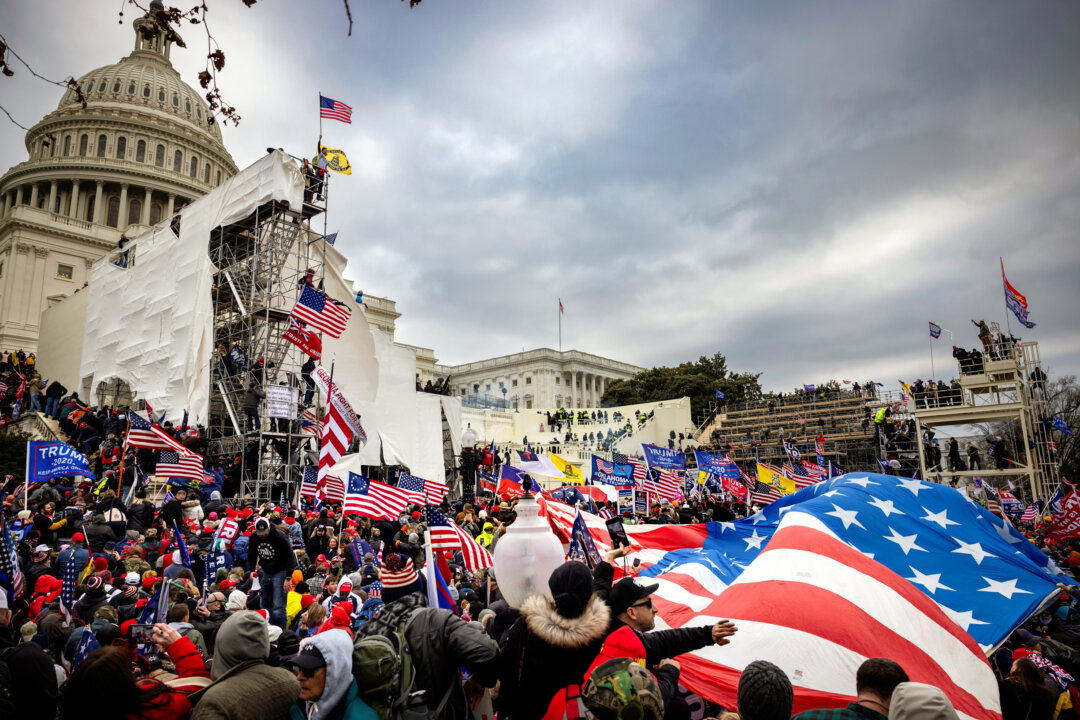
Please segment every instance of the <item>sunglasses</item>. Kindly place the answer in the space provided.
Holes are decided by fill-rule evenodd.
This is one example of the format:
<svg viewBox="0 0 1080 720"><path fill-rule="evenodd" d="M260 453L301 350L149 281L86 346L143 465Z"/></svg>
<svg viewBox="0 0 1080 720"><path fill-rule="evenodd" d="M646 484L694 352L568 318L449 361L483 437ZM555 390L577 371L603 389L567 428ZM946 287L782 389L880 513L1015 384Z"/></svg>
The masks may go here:
<svg viewBox="0 0 1080 720"><path fill-rule="evenodd" d="M293 669L297 676L301 676L307 678L313 678L318 669L307 670L298 666L293 666Z"/></svg>
<svg viewBox="0 0 1080 720"><path fill-rule="evenodd" d="M653 610L653 606L651 598L648 598L643 601L630 606L633 607L646 607Z"/></svg>

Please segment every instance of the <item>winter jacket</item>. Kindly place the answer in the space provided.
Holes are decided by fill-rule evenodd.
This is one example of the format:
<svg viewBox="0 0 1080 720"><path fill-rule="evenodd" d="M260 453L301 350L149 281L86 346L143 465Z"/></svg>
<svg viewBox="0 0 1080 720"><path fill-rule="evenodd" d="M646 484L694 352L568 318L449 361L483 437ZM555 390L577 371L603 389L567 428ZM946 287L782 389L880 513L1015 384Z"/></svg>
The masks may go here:
<svg viewBox="0 0 1080 720"><path fill-rule="evenodd" d="M561 688L580 683L586 670L600 651L610 623L610 610L603 600L594 594L580 617L567 618L560 615L551 600L540 594L526 599L521 608L521 614L499 644L502 660L500 669L499 716L515 720L543 717L552 699Z"/></svg>
<svg viewBox="0 0 1080 720"><path fill-rule="evenodd" d="M893 720L958 720L958 716L951 703L939 688L916 682L905 682L898 685L893 693L890 704L889 718Z"/></svg>
<svg viewBox="0 0 1080 720"><path fill-rule="evenodd" d="M257 613L245 610L235 613L219 628L211 674L213 681L210 686L190 697L195 707L190 720L284 720L289 717L291 707L299 697L299 683L293 673L283 668L273 667L266 664L270 649L266 622Z"/></svg>
<svg viewBox="0 0 1080 720"><path fill-rule="evenodd" d="M271 526L269 533L265 538L261 537L254 533L250 536L248 554L258 558L259 567L267 573L275 573L284 570L290 572L296 568L296 559L290 542L284 533Z"/></svg>
<svg viewBox="0 0 1080 720"><path fill-rule="evenodd" d="M463 622L450 611L425 607L424 594L416 592L390 603L377 615L359 629L357 635L392 635L398 626L407 622L405 634L414 662L418 687L425 688L427 704L430 710L437 708L449 691L449 697L440 716L441 720L463 720L472 717L465 694L460 684L459 666L463 666L471 672L471 679L486 687L493 687L498 679L499 651L497 644L475 625Z"/></svg>
<svg viewBox="0 0 1080 720"><path fill-rule="evenodd" d="M167 682L168 690L159 694L149 707L136 714L127 714L127 720L171 720L186 717L191 713L192 707L188 694L204 686L209 675L204 666L201 655L188 639L182 637L167 648L167 652L176 667L177 677ZM147 679L139 682L140 687L152 687L157 684L157 680Z"/></svg>
<svg viewBox="0 0 1080 720"><path fill-rule="evenodd" d="M203 510L200 502L197 498L193 500L187 500L182 503L181 504L183 516L185 520L194 519L201 524L204 518Z"/></svg>

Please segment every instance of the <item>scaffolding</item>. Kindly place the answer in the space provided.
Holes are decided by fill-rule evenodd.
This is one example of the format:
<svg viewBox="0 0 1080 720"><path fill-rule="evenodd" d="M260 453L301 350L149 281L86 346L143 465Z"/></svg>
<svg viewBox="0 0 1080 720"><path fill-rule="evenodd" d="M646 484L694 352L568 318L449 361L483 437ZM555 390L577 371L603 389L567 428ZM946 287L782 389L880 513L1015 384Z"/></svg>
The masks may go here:
<svg viewBox="0 0 1080 720"><path fill-rule="evenodd" d="M1000 489L1013 480L1030 492L1029 503L1040 497L1048 498L1056 488L1059 469L1056 456L1052 453L1046 419L1050 416L1045 386L1046 376L1043 370L1037 342L1013 342L1008 340L987 345L981 364L961 362L959 385L943 396L929 395L916 400L915 418L919 437L931 437L941 428L980 425L997 426L1002 434L1009 434L1012 451L1006 468L968 468L961 470L943 470L928 462L925 443L919 442L919 462L924 478L930 478L930 472L958 480L969 480L975 477L991 482ZM996 337L1001 337L996 322L993 328ZM983 464L989 465L989 458L983 457Z"/></svg>
<svg viewBox="0 0 1080 720"><path fill-rule="evenodd" d="M240 496L262 502L291 492L303 474L303 465L317 464L317 438L302 432L298 419L298 405L302 407L307 384L300 373L307 356L282 336L290 326L290 313L297 300L309 269L315 270L315 283L321 282L325 261L320 234L311 229L309 220L326 209L306 202L297 210L285 203L274 201L261 206L241 221L212 230L208 253L216 268L212 292L214 305L213 325L215 350L212 356L210 405L209 446L211 455L242 457ZM255 384L264 389L279 385L287 389L273 392L290 394L288 417L269 418L270 402L260 400L254 410L244 411L245 397Z"/></svg>

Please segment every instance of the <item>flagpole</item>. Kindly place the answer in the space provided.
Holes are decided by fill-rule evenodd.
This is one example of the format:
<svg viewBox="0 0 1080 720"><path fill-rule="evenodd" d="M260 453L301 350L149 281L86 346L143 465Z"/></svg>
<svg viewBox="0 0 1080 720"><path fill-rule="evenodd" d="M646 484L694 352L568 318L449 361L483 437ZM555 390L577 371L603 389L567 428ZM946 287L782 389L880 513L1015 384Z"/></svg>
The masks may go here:
<svg viewBox="0 0 1080 720"><path fill-rule="evenodd" d="M932 375L932 379L936 387L936 374L934 369L933 348L933 335L930 335L929 339L930 347L930 352Z"/></svg>
<svg viewBox="0 0 1080 720"><path fill-rule="evenodd" d="M27 447L24 478L24 509L28 509L28 491L30 480L30 442L28 439L27 443Z"/></svg>
<svg viewBox="0 0 1080 720"><path fill-rule="evenodd" d="M125 435L120 466L118 472L118 481L117 494L118 496L122 495L122 481L124 468L126 457L126 452L128 448L128 441L130 429L130 419L125 434ZM134 473L133 475L133 483L135 482Z"/></svg>
<svg viewBox="0 0 1080 720"><path fill-rule="evenodd" d="M1011 327L1011 322L1009 318L1008 295L1005 284L1006 280L1003 264L1003 260L1001 256L999 256L999 262L1001 266L1003 294L1005 295L1006 313L1005 315L1007 324L1007 328L1010 336L1012 336Z"/></svg>
<svg viewBox="0 0 1080 720"><path fill-rule="evenodd" d="M561 319L562 311L561 298L559 298L558 321L558 333L559 351L562 352L561 331Z"/></svg>

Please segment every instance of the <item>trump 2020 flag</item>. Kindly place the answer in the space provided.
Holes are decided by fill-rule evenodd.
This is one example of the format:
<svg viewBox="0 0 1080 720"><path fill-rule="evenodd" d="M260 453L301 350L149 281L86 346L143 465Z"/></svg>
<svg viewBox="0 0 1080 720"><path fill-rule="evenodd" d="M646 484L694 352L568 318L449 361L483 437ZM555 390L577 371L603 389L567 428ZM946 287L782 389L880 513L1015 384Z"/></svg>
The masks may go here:
<svg viewBox="0 0 1080 720"><path fill-rule="evenodd" d="M28 441L28 482L41 482L56 478L76 475L96 479L90 468L86 456L60 441Z"/></svg>

